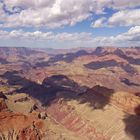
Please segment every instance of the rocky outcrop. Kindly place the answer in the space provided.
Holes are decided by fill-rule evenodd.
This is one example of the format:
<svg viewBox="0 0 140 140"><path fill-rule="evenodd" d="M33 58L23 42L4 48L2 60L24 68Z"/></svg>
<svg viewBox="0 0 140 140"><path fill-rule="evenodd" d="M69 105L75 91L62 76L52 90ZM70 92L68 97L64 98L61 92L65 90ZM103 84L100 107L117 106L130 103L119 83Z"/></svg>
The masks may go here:
<svg viewBox="0 0 140 140"><path fill-rule="evenodd" d="M75 136L70 132L66 130L60 125L53 120L49 119L45 120L41 119L39 119L37 114L39 113L33 113L29 115L25 115L20 113L8 112L3 111L1 112L0 113L0 140L22 140L82 140L78 138L80 137Z"/></svg>
<svg viewBox="0 0 140 140"><path fill-rule="evenodd" d="M1 91L0 93L0 111L7 109L7 105L6 105L5 101L7 98Z"/></svg>
<svg viewBox="0 0 140 140"><path fill-rule="evenodd" d="M23 102L31 100L27 97L22 97L24 98L17 99L14 101L15 103L18 102Z"/></svg>
<svg viewBox="0 0 140 140"><path fill-rule="evenodd" d="M118 92L114 94L113 94L110 100L111 103L117 106L122 109L126 112L131 114L135 114L136 116L136 112L135 109L138 108L136 107L140 105L140 97L138 97L132 94L125 92Z"/></svg>
<svg viewBox="0 0 140 140"><path fill-rule="evenodd" d="M0 91L0 98L3 99L7 99L7 98L2 91L1 93Z"/></svg>
<svg viewBox="0 0 140 140"><path fill-rule="evenodd" d="M95 49L96 50L92 52L93 55L102 56L109 54L109 52L102 47L98 47Z"/></svg>
<svg viewBox="0 0 140 140"><path fill-rule="evenodd" d="M38 118L40 119L44 119L43 120L47 118L47 113L46 112L42 112L38 114Z"/></svg>
<svg viewBox="0 0 140 140"><path fill-rule="evenodd" d="M43 122L37 120L37 119L34 115L28 116L19 113L5 112L0 112L0 130L0 139L4 140L5 139L16 140L14 139L25 140L29 140L27 139L34 140L40 140L42 137L41 131L43 128Z"/></svg>
<svg viewBox="0 0 140 140"><path fill-rule="evenodd" d="M0 111L7 109L7 104L6 106L5 100L0 98Z"/></svg>

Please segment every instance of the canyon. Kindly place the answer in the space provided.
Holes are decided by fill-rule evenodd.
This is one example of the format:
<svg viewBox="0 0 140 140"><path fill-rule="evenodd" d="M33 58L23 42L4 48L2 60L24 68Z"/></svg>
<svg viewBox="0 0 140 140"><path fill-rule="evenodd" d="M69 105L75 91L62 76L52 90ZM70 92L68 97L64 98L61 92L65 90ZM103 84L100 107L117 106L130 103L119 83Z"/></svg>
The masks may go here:
<svg viewBox="0 0 140 140"><path fill-rule="evenodd" d="M33 49L21 47L1 47L0 50L0 140L81 140L140 140L140 135L139 131L140 127L140 51L139 47L124 48L108 47L85 48L65 50Z"/></svg>

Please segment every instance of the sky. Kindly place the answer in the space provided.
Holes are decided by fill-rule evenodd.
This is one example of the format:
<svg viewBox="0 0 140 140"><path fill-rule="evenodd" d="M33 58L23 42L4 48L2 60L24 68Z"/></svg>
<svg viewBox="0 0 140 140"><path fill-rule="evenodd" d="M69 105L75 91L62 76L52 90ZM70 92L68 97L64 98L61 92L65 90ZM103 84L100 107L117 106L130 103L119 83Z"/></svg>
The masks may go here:
<svg viewBox="0 0 140 140"><path fill-rule="evenodd" d="M81 47L89 47L106 46L131 47L140 46L140 0L0 0L0 46L32 47L45 48L64 48L62 49Z"/></svg>

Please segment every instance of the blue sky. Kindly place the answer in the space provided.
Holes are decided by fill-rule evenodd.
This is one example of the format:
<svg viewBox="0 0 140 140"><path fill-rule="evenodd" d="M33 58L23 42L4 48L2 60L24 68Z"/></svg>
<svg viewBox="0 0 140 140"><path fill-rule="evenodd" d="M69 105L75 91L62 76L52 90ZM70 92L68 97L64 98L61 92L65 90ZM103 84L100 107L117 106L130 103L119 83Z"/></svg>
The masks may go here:
<svg viewBox="0 0 140 140"><path fill-rule="evenodd" d="M73 0L69 1L65 0L6 0L0 0L0 46L22 46L31 47L66 48L85 47L108 46L117 46L121 47L128 46L140 46L140 0L122 0L124 1L116 0Z"/></svg>

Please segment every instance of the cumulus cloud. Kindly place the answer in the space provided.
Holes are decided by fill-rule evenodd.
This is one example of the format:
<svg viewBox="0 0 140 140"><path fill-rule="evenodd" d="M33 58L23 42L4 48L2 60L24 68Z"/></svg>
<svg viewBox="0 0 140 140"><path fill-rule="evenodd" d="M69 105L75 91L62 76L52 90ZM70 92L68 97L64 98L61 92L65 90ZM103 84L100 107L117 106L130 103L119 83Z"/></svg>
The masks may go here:
<svg viewBox="0 0 140 140"><path fill-rule="evenodd" d="M107 18L103 17L99 19L98 19L94 22L91 23L91 27L96 28L103 27L104 25L104 23L106 19Z"/></svg>
<svg viewBox="0 0 140 140"><path fill-rule="evenodd" d="M0 14L4 17L0 19L3 24L1 24L1 27L5 27L22 26L22 27L31 26L37 27L44 26L48 28L56 28L61 27L66 25L70 25L71 26L88 18L97 14L103 14L105 9L106 8L110 8L119 10L122 9L131 8L136 7L140 5L140 1L138 0L122 0L124 1L116 0L68 0L70 1L62 0L3 0L3 2L1 2L0 10ZM95 26L101 22L101 18L100 20L96 21ZM4 10L3 9L4 6L7 11L11 13L9 14ZM110 22L114 19L111 20Z"/></svg>
<svg viewBox="0 0 140 140"><path fill-rule="evenodd" d="M122 41L128 41L136 43L134 42L140 42L140 26L136 26L131 28L130 28L128 32L121 34L117 36L117 40Z"/></svg>
<svg viewBox="0 0 140 140"><path fill-rule="evenodd" d="M26 8L30 7L34 8L33 7L35 8L36 7L47 7L45 6L53 4L55 0L4 0L4 3L10 8L11 6L11 8L15 6L22 6Z"/></svg>
<svg viewBox="0 0 140 140"><path fill-rule="evenodd" d="M122 33L116 36L104 37L102 39L102 37L99 39L101 43L101 45L103 44L107 44L108 46L108 44L116 46L139 46L140 44L140 26L136 26L131 28L127 31L129 32Z"/></svg>
<svg viewBox="0 0 140 140"><path fill-rule="evenodd" d="M120 34L116 36L102 37L95 37L90 33L85 32L79 33L66 33L68 32L62 33L58 33L56 34L52 32L43 32L39 31L31 32L27 32L20 30L14 30L10 32L6 31L0 30L0 40L3 39L16 39L17 41L28 40L32 40L35 42L41 41L46 42L52 41L55 42L63 43L66 45L65 43L69 41L69 45L71 45L71 47L74 47L78 45L80 47L85 47L88 45L90 46L88 47L99 46L106 46L111 45L116 46L131 45L135 46L136 45L140 45L140 26L136 26L131 28L129 28L131 29L127 32Z"/></svg>
<svg viewBox="0 0 140 140"><path fill-rule="evenodd" d="M131 44L135 45L140 44L139 39L140 41L140 17L139 19L140 11L139 7L140 5L140 0L121 0L123 1L117 0L0 0L0 27L2 30L0 30L0 39L15 39L17 42L23 40L30 40L35 42L39 41L43 41L45 43L49 41L58 42L64 42L64 44L67 40L70 44L74 44L76 46L86 45L90 46L107 45L112 45ZM31 27L35 29L37 28L40 29L40 27L54 29L63 27L67 25L71 26L88 19L98 19L91 23L91 27L96 28L102 27L127 26L134 26L128 32L115 36L105 37L107 36L101 37L95 37L90 33L85 32L77 33L69 33L65 32L61 33L47 32L36 31L32 32L26 32L23 30L12 30L13 27L24 29L26 29L21 27ZM113 10L113 15L108 14L106 8ZM4 30L4 28L5 27L10 28L10 32Z"/></svg>
<svg viewBox="0 0 140 140"><path fill-rule="evenodd" d="M89 0L73 0L69 1L59 0L34 0L29 1L27 0L14 0L8 1L10 0L5 0L4 3L8 10L9 9L11 13L13 9L13 7L17 7L22 8L24 9L20 12L15 14L14 12L6 17L4 21L5 22L3 26L7 27L18 26L46 26L49 28L55 28L60 27L66 25L73 25L86 19L90 16L91 16L91 13L89 12L93 11L94 6L95 8L93 1ZM96 8L95 11L96 13Z"/></svg>
<svg viewBox="0 0 140 140"><path fill-rule="evenodd" d="M51 40L56 41L54 40L63 41L76 41L87 40L87 41L92 39L92 34L90 33L85 32L77 33L67 33L67 32L55 34L52 32L43 32L39 31L31 32L26 32L22 30L15 30L8 32L9 31L0 30L0 38L11 39L11 38L22 39L28 39L26 40L32 39L37 41L40 40Z"/></svg>
<svg viewBox="0 0 140 140"><path fill-rule="evenodd" d="M108 19L108 24L113 26L117 25L124 26L131 26L140 25L140 17L139 19L140 13L140 9L135 9L131 10L126 10L120 11L112 15L113 16Z"/></svg>
<svg viewBox="0 0 140 140"><path fill-rule="evenodd" d="M98 19L91 24L91 27L95 28L102 27L108 27L123 26L136 26L138 25L139 27L140 23L140 9L130 9L132 10L128 9L130 10L122 10L115 13L113 15L107 19L103 17L99 19Z"/></svg>
<svg viewBox="0 0 140 140"><path fill-rule="evenodd" d="M136 7L140 5L140 1L138 0L121 0L123 1L119 0L112 0L110 1L111 5L111 7L115 9L123 9ZM112 1L113 2L111 2L111 1Z"/></svg>

